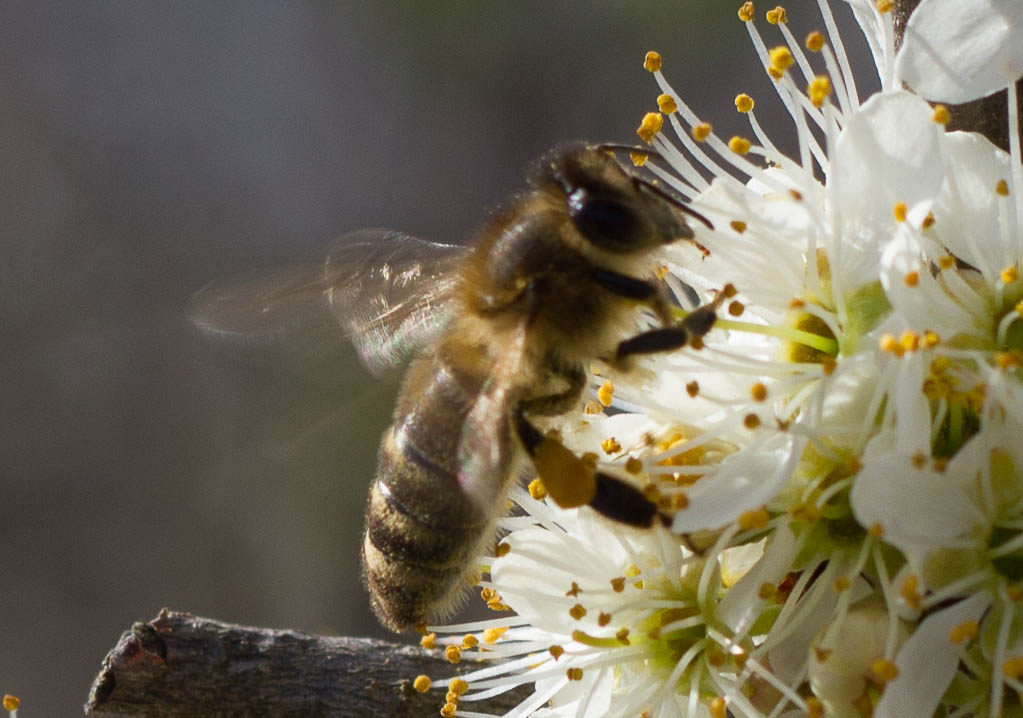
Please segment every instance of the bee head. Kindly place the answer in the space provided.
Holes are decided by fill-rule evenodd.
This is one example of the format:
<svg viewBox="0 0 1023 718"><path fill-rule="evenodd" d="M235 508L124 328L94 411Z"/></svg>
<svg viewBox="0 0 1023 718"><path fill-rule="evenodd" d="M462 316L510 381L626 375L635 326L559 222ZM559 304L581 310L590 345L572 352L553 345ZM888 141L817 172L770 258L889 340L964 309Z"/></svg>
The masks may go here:
<svg viewBox="0 0 1023 718"><path fill-rule="evenodd" d="M694 235L683 214L680 202L655 186L626 171L614 158L605 146L574 144L557 148L543 157L538 170L538 183L551 185L564 196L569 215L580 234L593 245L605 250L621 254L644 251L680 239L691 239Z"/></svg>

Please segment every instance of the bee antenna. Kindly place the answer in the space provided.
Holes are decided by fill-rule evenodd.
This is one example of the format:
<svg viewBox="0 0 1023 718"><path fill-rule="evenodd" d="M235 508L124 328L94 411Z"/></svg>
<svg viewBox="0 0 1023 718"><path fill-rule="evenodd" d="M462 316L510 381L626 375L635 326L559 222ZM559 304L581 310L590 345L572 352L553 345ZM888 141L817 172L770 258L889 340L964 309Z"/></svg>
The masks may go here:
<svg viewBox="0 0 1023 718"><path fill-rule="evenodd" d="M644 147L619 143L601 143L595 147L600 150L623 151L627 151L631 153L640 154L656 159L664 159L656 150L652 150Z"/></svg>
<svg viewBox="0 0 1023 718"><path fill-rule="evenodd" d="M657 185L643 178L633 175L632 182L637 186L641 185L648 190L677 208L684 213L698 220L709 229L713 230L714 226L706 217L694 210L687 204L681 200L670 194Z"/></svg>

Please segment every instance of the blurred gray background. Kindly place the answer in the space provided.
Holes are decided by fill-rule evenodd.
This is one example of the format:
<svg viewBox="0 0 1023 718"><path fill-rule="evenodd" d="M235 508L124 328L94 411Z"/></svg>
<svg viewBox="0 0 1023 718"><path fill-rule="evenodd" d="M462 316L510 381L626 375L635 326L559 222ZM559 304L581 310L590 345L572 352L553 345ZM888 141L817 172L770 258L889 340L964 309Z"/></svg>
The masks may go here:
<svg viewBox="0 0 1023 718"><path fill-rule="evenodd" d="M257 367L217 352L184 321L185 300L208 281L265 266L320 258L332 236L363 226L392 226L427 238L464 241L501 197L521 186L527 163L555 143L576 138L631 142L640 116L654 107L657 85L641 65L646 49L660 49L677 90L724 134L744 129L731 104L737 91L755 94L758 115L784 147L792 147L790 124L781 118L730 1L553 3L541 0L448 2L112 1L7 0L0 35L0 364L0 689L21 696L24 716L79 715L92 677L122 630L166 606L234 622L356 635L385 635L371 616L357 573L363 504L379 435L387 424L395 386L375 382L346 350L330 365ZM816 23L809 0L788 6L797 36Z"/></svg>

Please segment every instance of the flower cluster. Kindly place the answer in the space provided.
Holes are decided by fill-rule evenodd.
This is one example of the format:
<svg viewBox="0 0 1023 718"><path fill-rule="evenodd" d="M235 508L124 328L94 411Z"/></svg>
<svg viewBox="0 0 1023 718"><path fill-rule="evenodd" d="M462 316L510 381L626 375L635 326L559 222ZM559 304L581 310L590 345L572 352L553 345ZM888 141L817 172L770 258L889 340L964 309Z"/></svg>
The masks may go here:
<svg viewBox="0 0 1023 718"><path fill-rule="evenodd" d="M719 138L670 87L655 52L644 61L659 85L658 112L646 115L638 132L657 155L646 167L714 224L697 228L696 242L674 246L661 260L684 313L697 297L731 284L737 291L702 346L657 357L629 375L598 369L599 404L561 422L562 437L573 450L600 453L602 468L632 476L674 521L670 529L628 530L586 509L561 510L545 499L542 484L512 494L522 514L503 520L506 534L491 558L483 598L514 616L434 629L453 661L467 649L490 664L451 681L443 715L474 717L473 702L530 682L534 693L506 716L916 716L1019 715L1023 710L1023 185L1016 89L1023 67L1023 4L1016 0L923 0L911 16L896 54L890 1L848 0L870 46L882 89L862 100L827 1L818 0L823 29L799 41L790 31L782 7L766 13L777 43L760 36L750 1L738 11L797 133L798 157L785 156L759 126L750 95L736 97L736 109L749 119L750 137ZM949 111L937 102L961 103L1007 89L1010 153L1001 151L979 134L946 131Z"/></svg>

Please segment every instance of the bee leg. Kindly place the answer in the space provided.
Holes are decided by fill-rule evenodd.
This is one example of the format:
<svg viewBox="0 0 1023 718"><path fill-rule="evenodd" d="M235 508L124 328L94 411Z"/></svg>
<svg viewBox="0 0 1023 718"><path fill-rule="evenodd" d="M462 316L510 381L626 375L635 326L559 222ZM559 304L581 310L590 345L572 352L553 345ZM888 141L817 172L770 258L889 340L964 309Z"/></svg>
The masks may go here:
<svg viewBox="0 0 1023 718"><path fill-rule="evenodd" d="M574 406L586 385L587 377L582 367L578 363L567 364L552 355L546 359L552 375L561 379L567 384L567 388L563 391L552 394L536 397L525 400L520 403L520 411L524 414L548 416L563 414Z"/></svg>
<svg viewBox="0 0 1023 718"><path fill-rule="evenodd" d="M633 355L669 351L688 345L693 345L713 327L717 317L717 310L726 295L720 291L713 301L692 311L680 323L643 332L618 344L613 362L619 366L626 366L629 358Z"/></svg>
<svg viewBox="0 0 1023 718"><path fill-rule="evenodd" d="M635 527L650 527L658 517L666 526L671 520L658 513L657 506L633 485L609 474L597 471L594 462L578 456L553 437L544 435L529 421L521 405L515 411L515 427L520 440L529 455L548 494L562 509L588 505L610 519Z"/></svg>

